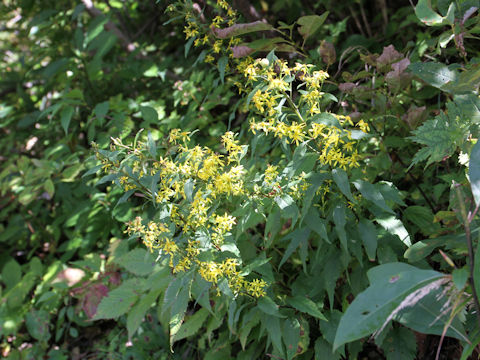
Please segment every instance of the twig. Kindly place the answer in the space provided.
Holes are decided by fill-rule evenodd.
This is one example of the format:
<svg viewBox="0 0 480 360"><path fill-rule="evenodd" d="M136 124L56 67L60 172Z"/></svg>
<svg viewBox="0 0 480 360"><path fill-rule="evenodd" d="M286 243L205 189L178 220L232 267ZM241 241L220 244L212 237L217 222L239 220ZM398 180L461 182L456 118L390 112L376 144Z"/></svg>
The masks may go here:
<svg viewBox="0 0 480 360"><path fill-rule="evenodd" d="M357 27L362 35L365 36L365 32L364 32L361 24L354 10L349 6L348 8L352 16Z"/></svg>
<svg viewBox="0 0 480 360"><path fill-rule="evenodd" d="M373 37L371 29L368 21L366 16L362 1L360 1L360 10L361 16L365 25L368 36L371 38Z"/></svg>

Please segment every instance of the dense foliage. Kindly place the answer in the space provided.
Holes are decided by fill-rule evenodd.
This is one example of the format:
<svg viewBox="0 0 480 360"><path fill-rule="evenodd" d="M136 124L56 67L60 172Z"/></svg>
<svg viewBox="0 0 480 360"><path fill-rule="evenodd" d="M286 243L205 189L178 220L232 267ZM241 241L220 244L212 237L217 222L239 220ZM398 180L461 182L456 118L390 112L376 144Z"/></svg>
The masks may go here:
<svg viewBox="0 0 480 360"><path fill-rule="evenodd" d="M387 6L385 1L230 1L222 0L162 2L146 1L52 1L6 0L0 7L0 73L0 245L0 350L7 359L151 358L246 359L373 359L472 358L479 356L480 330L480 258L478 209L480 205L480 125L479 2L474 0L400 2Z"/></svg>

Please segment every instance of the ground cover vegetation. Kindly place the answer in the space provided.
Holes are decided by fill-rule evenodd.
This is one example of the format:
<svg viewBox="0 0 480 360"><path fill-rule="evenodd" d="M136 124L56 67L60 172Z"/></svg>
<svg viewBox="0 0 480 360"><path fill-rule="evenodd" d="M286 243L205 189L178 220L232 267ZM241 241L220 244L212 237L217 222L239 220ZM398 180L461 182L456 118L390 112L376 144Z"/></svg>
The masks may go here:
<svg viewBox="0 0 480 360"><path fill-rule="evenodd" d="M265 359L478 359L480 338L480 263L478 210L480 203L480 124L479 5L478 0L398 2L277 0L273 1L66 1L5 0L0 7L0 167L0 350L7 359Z"/></svg>

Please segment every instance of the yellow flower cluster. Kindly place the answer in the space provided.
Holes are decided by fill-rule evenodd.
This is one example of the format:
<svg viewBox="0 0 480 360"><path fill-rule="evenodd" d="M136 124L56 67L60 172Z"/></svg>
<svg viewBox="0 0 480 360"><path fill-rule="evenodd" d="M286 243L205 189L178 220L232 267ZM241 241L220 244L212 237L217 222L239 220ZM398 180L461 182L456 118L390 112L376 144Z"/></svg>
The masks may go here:
<svg viewBox="0 0 480 360"><path fill-rule="evenodd" d="M339 167L344 169L358 167L360 158L348 127L354 127L352 120L347 116L326 113L326 116L331 118L336 117L340 126L329 123L325 124L316 120L316 115L321 114L320 103L323 93L321 89L323 82L328 78L328 74L321 70L314 70L313 65L296 63L294 67L289 67L285 60L278 59L272 60L247 58L238 64L237 70L242 72L248 86L252 89L256 89L251 98L251 108L264 118L260 121L254 119L250 120L250 129L254 134L259 130L267 135L271 133L276 138L285 139L287 143L298 145L306 141L315 146L310 148L318 153L320 162L333 167ZM292 84L295 79L302 81L298 88L302 88L297 105L292 96ZM368 124L361 120L356 124L364 133L369 131ZM291 120L287 122L286 118L296 116L297 121ZM284 105L288 105L289 109L285 110ZM242 88L241 91L249 91Z"/></svg>
<svg viewBox="0 0 480 360"><path fill-rule="evenodd" d="M241 195L252 196L252 190L245 186L245 170L239 161L246 150L235 137L234 133L228 132L223 135L221 141L225 151L224 155L216 153L209 148L197 146L189 147L190 132L173 129L167 139L168 157L149 158L147 144L140 141L135 145L124 145L120 139L114 139L113 151L130 154L126 163L113 163L98 152L97 155L110 171L128 175L119 176L119 183L126 190L138 188L152 198L159 206L170 211L169 217L162 222L150 222L144 226L140 217L128 223L127 232L141 237L145 246L152 252L157 249L161 255L168 257L170 266L175 274L195 267L204 279L216 285L220 279L225 278L234 294L248 294L256 297L264 295L267 284L262 280L249 281L240 275L238 259L226 258L222 262L202 261L197 257L203 251L220 253L227 238L231 241L231 232L236 224L236 218L223 209L215 207L220 203L227 204L229 198ZM156 191L141 187L141 179L147 176L159 178ZM210 243L199 242L198 237L205 239L205 234ZM265 178L273 177L273 172L271 168ZM123 170L130 165L131 171Z"/></svg>

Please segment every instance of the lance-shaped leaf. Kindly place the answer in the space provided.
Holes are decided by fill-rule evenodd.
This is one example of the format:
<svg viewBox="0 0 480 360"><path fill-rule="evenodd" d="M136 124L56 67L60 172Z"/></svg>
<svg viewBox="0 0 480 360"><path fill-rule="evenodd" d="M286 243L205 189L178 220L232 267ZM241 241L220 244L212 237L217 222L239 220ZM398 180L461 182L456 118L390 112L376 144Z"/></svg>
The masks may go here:
<svg viewBox="0 0 480 360"><path fill-rule="evenodd" d="M234 37L253 32L260 31L266 31L274 29L270 24L260 21L256 21L251 23L238 24L225 28L221 29L213 27L212 26L212 30L216 37L223 39Z"/></svg>
<svg viewBox="0 0 480 360"><path fill-rule="evenodd" d="M471 186L472 192L476 205L479 206L480 204L480 142L477 142L473 148L470 156L469 169L469 175Z"/></svg>
<svg viewBox="0 0 480 360"><path fill-rule="evenodd" d="M371 334L380 329L401 310L414 305L431 291L437 289L441 284L435 280L444 280L444 274L431 270L423 270L406 266L392 267L390 263L375 267L369 271L369 280L376 280L371 282L371 286L357 296L347 309L338 326L334 343L334 349L348 342L354 341ZM407 305L404 301L410 294L415 294L416 298L411 299ZM435 282L436 286L426 287ZM425 293L418 293L419 289ZM373 270L373 275L370 274Z"/></svg>

